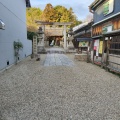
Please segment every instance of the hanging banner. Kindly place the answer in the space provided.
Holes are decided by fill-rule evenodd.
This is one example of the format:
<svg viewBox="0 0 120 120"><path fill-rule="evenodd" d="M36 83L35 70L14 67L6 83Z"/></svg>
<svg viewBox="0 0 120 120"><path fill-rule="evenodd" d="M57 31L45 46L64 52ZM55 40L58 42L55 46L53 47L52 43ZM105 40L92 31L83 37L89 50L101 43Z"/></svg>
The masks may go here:
<svg viewBox="0 0 120 120"><path fill-rule="evenodd" d="M96 56L99 56L99 40L95 40L94 43L94 50L96 50Z"/></svg>
<svg viewBox="0 0 120 120"><path fill-rule="evenodd" d="M99 48L99 54L102 54L103 42L104 41L100 41Z"/></svg>

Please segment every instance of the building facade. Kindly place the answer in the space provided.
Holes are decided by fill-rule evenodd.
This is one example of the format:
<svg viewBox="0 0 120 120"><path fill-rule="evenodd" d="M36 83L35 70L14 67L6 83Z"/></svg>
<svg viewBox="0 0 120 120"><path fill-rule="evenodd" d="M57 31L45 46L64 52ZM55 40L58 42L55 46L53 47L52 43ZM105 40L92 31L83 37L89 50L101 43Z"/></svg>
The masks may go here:
<svg viewBox="0 0 120 120"><path fill-rule="evenodd" d="M29 7L30 7L30 1L28 0L0 0L0 18L5 24L5 30L0 29L0 70L4 69L5 68L10 65L14 64L15 62L14 48L13 45L14 41L19 41L23 44L23 48L20 52L19 59L20 60L24 58L32 53L32 44L31 40L27 40L27 35L26 18L26 6Z"/></svg>
<svg viewBox="0 0 120 120"><path fill-rule="evenodd" d="M86 22L79 25L73 28L74 34L74 41L77 48L78 46L78 53L83 53L87 55L87 61L91 61L91 51L90 53L91 49L92 45L91 47L92 43L91 34L92 28L91 30L93 22L93 21L90 22Z"/></svg>
<svg viewBox="0 0 120 120"><path fill-rule="evenodd" d="M94 16L94 23L92 27L92 31L93 45L93 61L96 65L97 64L104 66L109 69L116 72L120 72L120 6L119 8L120 1L118 0L95 0L90 6L90 11L93 12Z"/></svg>
<svg viewBox="0 0 120 120"><path fill-rule="evenodd" d="M45 35L47 38L48 44L47 42L46 46L50 46L50 45L52 41L53 39L54 41L54 45L60 46L60 42L61 42L63 37L63 33L64 29L63 28L53 27L46 27L45 30Z"/></svg>
<svg viewBox="0 0 120 120"><path fill-rule="evenodd" d="M87 52L87 50L90 45L91 39L92 41L91 36L91 27L93 23L92 21L90 22L86 22L79 25L73 28L74 34L74 38L77 42L78 43L79 41L79 47L84 48ZM84 45L85 41L87 44Z"/></svg>

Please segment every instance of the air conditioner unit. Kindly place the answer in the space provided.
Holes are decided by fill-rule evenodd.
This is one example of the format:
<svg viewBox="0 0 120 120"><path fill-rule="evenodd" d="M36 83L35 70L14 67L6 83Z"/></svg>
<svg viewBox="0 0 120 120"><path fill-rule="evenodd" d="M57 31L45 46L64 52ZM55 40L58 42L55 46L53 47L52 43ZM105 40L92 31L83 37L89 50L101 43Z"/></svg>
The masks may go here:
<svg viewBox="0 0 120 120"><path fill-rule="evenodd" d="M3 30L5 29L5 25L1 19L0 20L0 29L4 29Z"/></svg>

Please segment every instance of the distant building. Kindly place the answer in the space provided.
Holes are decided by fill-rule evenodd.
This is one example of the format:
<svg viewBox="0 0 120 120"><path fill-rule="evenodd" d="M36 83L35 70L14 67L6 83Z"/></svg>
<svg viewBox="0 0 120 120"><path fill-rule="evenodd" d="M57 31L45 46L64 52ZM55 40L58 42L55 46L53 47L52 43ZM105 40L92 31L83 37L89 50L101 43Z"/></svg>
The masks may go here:
<svg viewBox="0 0 120 120"><path fill-rule="evenodd" d="M31 40L27 40L27 36L26 21L26 7L30 7L30 1L28 0L0 0L0 18L5 25L5 29L0 29L0 70L4 69L6 67L15 63L15 59L13 43L14 41L18 41L18 40L23 44L23 48L20 52L20 55L18 59L20 60L24 58L32 53L32 44Z"/></svg>
<svg viewBox="0 0 120 120"><path fill-rule="evenodd" d="M63 33L64 29L63 28L53 27L46 27L45 30L45 36L47 37L47 41L50 42L48 44L50 45L53 39L55 41L54 45L55 43L55 45L60 46L60 41L61 41L63 37ZM48 46L47 44L46 46Z"/></svg>
<svg viewBox="0 0 120 120"><path fill-rule="evenodd" d="M89 22L86 22L79 25L73 28L74 33L74 37L75 41L77 41L78 44L82 43L83 42L88 42L90 45L91 39L92 41L91 36L91 30L92 32L91 27L92 27L93 21ZM83 50L84 48L87 52L87 47L89 46L84 47L84 46L80 46L83 47ZM79 45L78 46L80 47Z"/></svg>
<svg viewBox="0 0 120 120"><path fill-rule="evenodd" d="M73 28L74 34L74 45L77 49L78 46L78 53L83 53L87 54L87 60L91 61L89 60L91 60L90 55L90 50L92 42L90 41L92 41L91 37L91 33L92 29L91 30L93 22L93 21L89 22L86 22L79 25Z"/></svg>

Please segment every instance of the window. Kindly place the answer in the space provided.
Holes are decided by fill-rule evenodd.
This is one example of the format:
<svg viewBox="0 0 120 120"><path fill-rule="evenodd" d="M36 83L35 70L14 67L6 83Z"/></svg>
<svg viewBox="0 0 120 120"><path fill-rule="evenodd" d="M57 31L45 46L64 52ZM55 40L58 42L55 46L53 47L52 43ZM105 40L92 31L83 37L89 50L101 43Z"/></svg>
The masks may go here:
<svg viewBox="0 0 120 120"><path fill-rule="evenodd" d="M109 50L110 54L120 55L120 36L116 36L112 37L110 44L110 49Z"/></svg>

